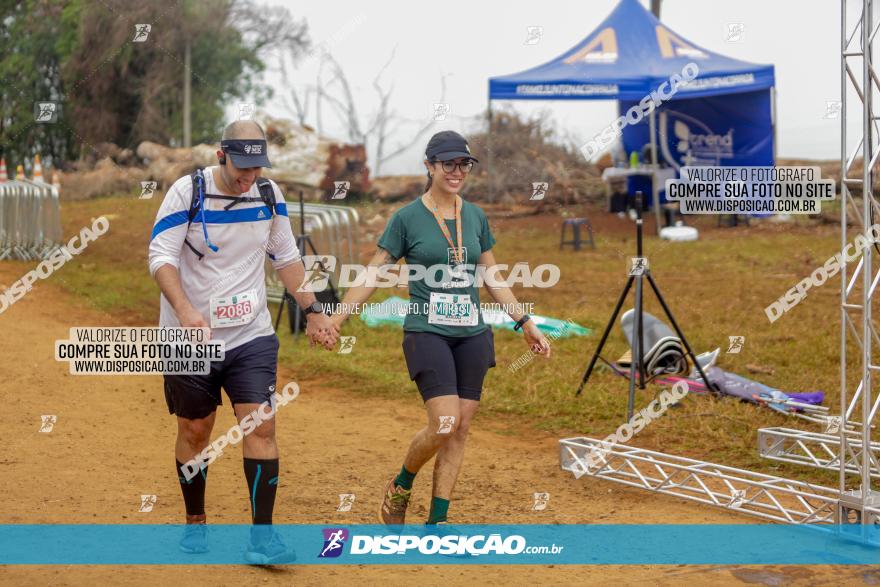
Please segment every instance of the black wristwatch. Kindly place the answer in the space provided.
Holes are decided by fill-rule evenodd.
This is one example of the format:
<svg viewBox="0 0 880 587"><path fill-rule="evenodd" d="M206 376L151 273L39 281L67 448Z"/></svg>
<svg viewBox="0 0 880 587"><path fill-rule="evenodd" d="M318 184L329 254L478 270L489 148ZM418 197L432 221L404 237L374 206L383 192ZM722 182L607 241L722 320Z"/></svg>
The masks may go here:
<svg viewBox="0 0 880 587"><path fill-rule="evenodd" d="M531 319L530 315L526 314L520 319L520 320L516 322L513 329L516 331L522 329L523 325Z"/></svg>
<svg viewBox="0 0 880 587"><path fill-rule="evenodd" d="M313 313L319 314L324 313L322 303L316 301L311 304L303 309L303 311L306 317Z"/></svg>

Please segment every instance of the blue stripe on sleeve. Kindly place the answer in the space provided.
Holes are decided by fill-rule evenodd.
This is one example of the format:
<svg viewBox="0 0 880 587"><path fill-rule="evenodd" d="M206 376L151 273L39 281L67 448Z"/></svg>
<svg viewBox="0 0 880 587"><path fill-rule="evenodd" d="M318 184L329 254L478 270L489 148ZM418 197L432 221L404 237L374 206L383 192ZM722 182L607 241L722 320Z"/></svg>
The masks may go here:
<svg viewBox="0 0 880 587"><path fill-rule="evenodd" d="M186 223L188 218L188 211L185 210L172 213L166 216L156 223L153 229L150 240L152 240L162 232L164 231Z"/></svg>
<svg viewBox="0 0 880 587"><path fill-rule="evenodd" d="M234 210L208 210L204 211L206 224L222 224L267 221L272 219L271 210L266 206L259 206ZM180 211L168 215L155 224L151 237L151 240L164 231L188 222L188 211ZM287 217L287 209L285 204L276 204L277 214ZM193 219L193 223L197 224L201 222L203 211L200 210Z"/></svg>

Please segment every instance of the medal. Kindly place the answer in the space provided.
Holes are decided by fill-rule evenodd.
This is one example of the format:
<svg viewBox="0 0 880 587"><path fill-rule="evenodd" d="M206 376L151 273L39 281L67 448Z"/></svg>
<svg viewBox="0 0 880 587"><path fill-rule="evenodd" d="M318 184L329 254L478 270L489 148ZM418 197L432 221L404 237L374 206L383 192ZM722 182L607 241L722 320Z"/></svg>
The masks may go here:
<svg viewBox="0 0 880 587"><path fill-rule="evenodd" d="M440 214L436 203L429 192L428 197L432 212L440 228L450 247L453 251L453 255L456 265L460 265L464 263L463 247L461 247L462 241L461 203L461 198L457 194L454 204L454 211L456 226L456 236L459 247L453 242L451 232Z"/></svg>

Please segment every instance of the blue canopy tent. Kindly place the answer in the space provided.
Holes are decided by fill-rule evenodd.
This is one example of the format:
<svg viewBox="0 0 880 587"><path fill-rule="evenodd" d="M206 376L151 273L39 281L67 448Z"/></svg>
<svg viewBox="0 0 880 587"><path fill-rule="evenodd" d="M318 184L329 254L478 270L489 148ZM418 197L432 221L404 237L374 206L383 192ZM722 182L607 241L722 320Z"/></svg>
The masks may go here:
<svg viewBox="0 0 880 587"><path fill-rule="evenodd" d="M636 0L621 0L609 16L589 35L565 53L542 65L511 75L489 78L489 108L490 126L492 100L617 100L621 115L669 81L673 74L680 75L688 63L697 64L698 74L691 81L678 86L676 92L640 122L623 127L622 139L625 151L639 151L647 144L651 145L652 164L657 166L659 154L666 164L677 169L682 165L773 165L775 158L774 66L748 63L717 54L697 46L670 30ZM660 225L659 190L654 188L653 205ZM670 94L668 82L659 95ZM489 148L489 167L493 152Z"/></svg>

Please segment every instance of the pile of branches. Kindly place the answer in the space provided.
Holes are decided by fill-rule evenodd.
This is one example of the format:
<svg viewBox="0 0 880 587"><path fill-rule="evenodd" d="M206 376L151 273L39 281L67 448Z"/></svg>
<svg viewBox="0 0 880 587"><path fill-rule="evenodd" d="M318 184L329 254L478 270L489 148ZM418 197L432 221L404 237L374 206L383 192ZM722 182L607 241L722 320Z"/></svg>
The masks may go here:
<svg viewBox="0 0 880 587"><path fill-rule="evenodd" d="M467 135L473 153L480 160L466 186L467 197L479 201L505 203L527 203L533 195L535 182L549 184L543 199L535 202L539 206L573 204L602 201L604 189L598 168L584 159L575 145L557 140L547 112L526 119L512 111L503 110L493 113L491 137L487 131L488 117L483 118L483 129ZM491 171L489 166L491 150Z"/></svg>

